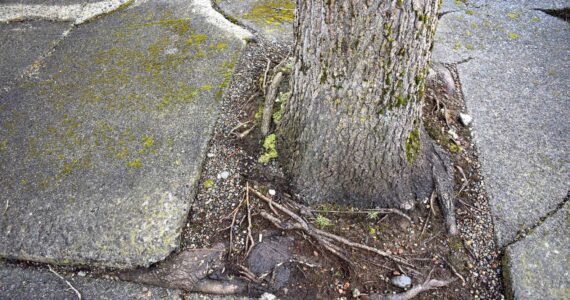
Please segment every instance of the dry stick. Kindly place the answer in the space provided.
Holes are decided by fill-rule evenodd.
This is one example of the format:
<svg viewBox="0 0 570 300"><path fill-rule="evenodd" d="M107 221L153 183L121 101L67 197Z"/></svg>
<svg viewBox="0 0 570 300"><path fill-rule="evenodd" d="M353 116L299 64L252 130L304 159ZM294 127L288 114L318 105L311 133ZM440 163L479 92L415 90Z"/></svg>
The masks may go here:
<svg viewBox="0 0 570 300"><path fill-rule="evenodd" d="M429 273L425 281L421 284L416 285L412 288L405 292L391 295L371 294L369 299L376 300L408 300L416 297L419 293L441 287L445 287L454 281L454 279L448 280L442 280L430 279L433 269Z"/></svg>
<svg viewBox="0 0 570 300"><path fill-rule="evenodd" d="M249 202L249 184L247 181L246 186L246 200L247 212L248 226L247 230L248 236L248 241L250 241L246 243L247 251L245 256L247 257L249 254L251 250L255 245L255 243L254 239L252 235L252 225L251 214L251 210Z"/></svg>
<svg viewBox="0 0 570 300"><path fill-rule="evenodd" d="M267 59L267 65L264 74L261 90L265 96L266 93L266 81L270 67L271 63L271 60L269 58L265 58Z"/></svg>
<svg viewBox="0 0 570 300"><path fill-rule="evenodd" d="M234 227L238 211L241 206L243 202L243 201L244 200L240 201L237 207L233 210L232 215L232 221L230 227L229 244L229 248L228 255L231 255L232 250L233 246L233 227Z"/></svg>
<svg viewBox="0 0 570 300"><path fill-rule="evenodd" d="M275 100L279 86L283 78L283 73L278 71L274 76L269 87L267 92L265 96L264 110L261 125L261 131L264 136L268 134L270 128Z"/></svg>
<svg viewBox="0 0 570 300"><path fill-rule="evenodd" d="M434 216L435 218L436 214L434 206L434 201L436 197L436 192L434 191L432 191L432 193L430 197L430 209L432 213Z"/></svg>
<svg viewBox="0 0 570 300"><path fill-rule="evenodd" d="M463 178L463 183L457 195L461 194L461 193L468 184L468 181L465 174L463 170L460 166L456 166L456 167L459 171Z"/></svg>
<svg viewBox="0 0 570 300"><path fill-rule="evenodd" d="M460 274L459 273L451 263L444 258L442 256L441 258L450 268L453 273L462 281L462 285L465 286L466 282L463 276Z"/></svg>
<svg viewBox="0 0 570 300"><path fill-rule="evenodd" d="M282 230L299 230L306 233L313 238L327 250L335 255L347 263L351 266L353 265L353 262L341 253L341 249L327 240L317 235L312 232L304 230L302 225L298 223L294 224L290 223L283 224L283 222L276 217L264 211L260 211L260 215L271 223L276 227Z"/></svg>
<svg viewBox="0 0 570 300"><path fill-rule="evenodd" d="M428 223L431 215L431 210L430 212L429 210L428 215L425 222L424 223L420 234L419 236L420 240L421 238L424 233Z"/></svg>
<svg viewBox="0 0 570 300"><path fill-rule="evenodd" d="M260 278L257 276L250 270L246 267L242 265L238 265L238 266L240 269L240 273L245 277L251 281L259 284L262 282Z"/></svg>
<svg viewBox="0 0 570 300"><path fill-rule="evenodd" d="M341 243L353 248L357 248L369 251L390 259L394 261L405 265L412 268L413 266L402 258L388 253L384 251L361 244L353 242L345 238L309 226L304 219L276 202L272 202L274 206L281 211L286 214L298 223L295 229L299 229L304 231L313 237L319 237L316 239L320 242L323 241L327 244L332 244L324 239L324 238ZM259 198L269 203L270 199L254 189L250 188L251 191Z"/></svg>
<svg viewBox="0 0 570 300"><path fill-rule="evenodd" d="M410 217L398 209L383 208L381 209L368 209L360 211L341 211L335 210L337 211L325 210L311 210L311 212L324 213L330 213L351 214L367 214L371 212L376 212L384 214L389 214L391 213L399 215L405 218L409 221L411 222L412 221Z"/></svg>
<svg viewBox="0 0 570 300"><path fill-rule="evenodd" d="M50 265L48 265L49 271L56 275L58 277L66 283L76 294L78 299L81 300L82 298L81 294L71 283L58 273L55 270L54 271Z"/></svg>

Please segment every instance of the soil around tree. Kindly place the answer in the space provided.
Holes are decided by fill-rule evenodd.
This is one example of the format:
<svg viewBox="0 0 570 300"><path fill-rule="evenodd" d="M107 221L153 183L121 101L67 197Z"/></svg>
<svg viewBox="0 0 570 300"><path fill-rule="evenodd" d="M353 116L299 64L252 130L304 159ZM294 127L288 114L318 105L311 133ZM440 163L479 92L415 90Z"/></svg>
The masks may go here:
<svg viewBox="0 0 570 300"><path fill-rule="evenodd" d="M237 212L235 224L231 227L232 213L244 198L246 184L277 202L293 208L304 200L296 198L278 163L273 161L265 165L258 161L263 152L263 138L257 125L243 138L236 137L259 122L255 117L263 101L258 89L269 61L272 67L280 63L289 50L285 47L261 41L251 43L239 62L228 93L222 104L222 114L215 129L215 135L210 144L208 158L203 169L201 187L194 203L184 235L183 248L204 248L219 242L228 243L230 229L233 237L232 251L228 254L225 271L232 276L248 281L241 271L241 265L253 271L260 281L252 283L247 296L259 296L264 290L284 299L322 298L327 299L379 293L393 293L405 291L390 283L391 278L400 275L410 276L413 285L423 282L433 269L432 278L445 279L457 279L449 286L420 294L417 299L502 299L500 256L492 239L493 229L487 204L487 198L480 177L476 150L472 144L468 127L461 125L458 115L464 111L460 86L454 75L454 65L438 66L426 94L424 110L424 124L429 135L442 148L450 152L455 174L456 213L459 236L448 236L440 207L437 203L423 202L408 213L411 221L396 214L373 214L351 207L327 204L311 206L308 219L318 228L344 237L350 240L393 253L413 263L411 268L363 251L343 248L355 265L350 267L301 233L279 231L259 215L260 210L270 210L264 203L250 194L251 232L256 245L247 257L248 229L247 210L242 208ZM281 253L275 257L286 257L288 261L278 260L266 262L263 273L253 262L272 252ZM280 92L286 92L289 86L283 83Z"/></svg>

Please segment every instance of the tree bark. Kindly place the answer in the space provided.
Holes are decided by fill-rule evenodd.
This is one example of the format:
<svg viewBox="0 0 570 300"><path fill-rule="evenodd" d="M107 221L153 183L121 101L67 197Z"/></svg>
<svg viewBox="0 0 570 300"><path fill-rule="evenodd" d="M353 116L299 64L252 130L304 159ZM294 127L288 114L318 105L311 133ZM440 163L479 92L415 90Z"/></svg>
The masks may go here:
<svg viewBox="0 0 570 300"><path fill-rule="evenodd" d="M450 193L451 169L449 159L425 134L421 120L423 91L437 20L439 1L417 0L298 0L294 28L296 44L294 49L295 63L292 76L292 96L285 109L284 116L277 131L279 152L285 167L300 195L310 203L331 202L366 207L388 207L411 208L416 200L428 198L434 189Z"/></svg>

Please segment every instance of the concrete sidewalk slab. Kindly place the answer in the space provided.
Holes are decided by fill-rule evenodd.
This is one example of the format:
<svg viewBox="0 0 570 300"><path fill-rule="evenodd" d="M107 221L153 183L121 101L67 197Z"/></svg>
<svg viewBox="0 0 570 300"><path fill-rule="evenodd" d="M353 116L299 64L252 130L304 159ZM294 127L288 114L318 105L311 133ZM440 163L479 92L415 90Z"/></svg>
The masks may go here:
<svg viewBox="0 0 570 300"><path fill-rule="evenodd" d="M0 204L0 256L8 258L62 264L85 264L124 268L149 265L165 258L178 246L181 229L185 222L223 91L230 79L234 63L244 42L213 26L206 18L194 13L192 2L178 0L144 2L78 26L62 41L40 69L37 76L0 95Z"/></svg>
<svg viewBox="0 0 570 300"><path fill-rule="evenodd" d="M62 34L71 27L71 24L63 22L58 23L45 21L34 21L31 22L0 24L0 51L2 58L0 61L0 88L7 86L9 83L18 80L22 73L42 56L46 54L54 45L58 41L62 38Z"/></svg>
<svg viewBox="0 0 570 300"><path fill-rule="evenodd" d="M551 216L524 239L509 246L506 250L504 260L505 275L509 284L506 289L508 298L515 299L570 299L570 203L566 203L564 207Z"/></svg>
<svg viewBox="0 0 570 300"><path fill-rule="evenodd" d="M568 192L570 173L570 123L566 121L570 116L570 28L566 22L524 5L506 1L486 4L480 7L470 6L465 10L444 15L439 24L432 60L449 63L459 63L457 67L469 113L473 116L473 135L479 150L482 170L490 197L490 202L498 245L503 246L512 241L519 231L532 226L561 202Z"/></svg>

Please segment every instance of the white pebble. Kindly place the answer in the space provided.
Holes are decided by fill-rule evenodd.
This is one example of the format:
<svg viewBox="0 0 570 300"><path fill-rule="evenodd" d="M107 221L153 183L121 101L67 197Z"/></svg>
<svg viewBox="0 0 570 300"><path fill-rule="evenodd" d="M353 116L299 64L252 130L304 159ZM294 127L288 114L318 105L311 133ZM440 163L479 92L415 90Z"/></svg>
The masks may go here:
<svg viewBox="0 0 570 300"><path fill-rule="evenodd" d="M472 117L470 115L461 113L459 115L461 123L465 126L468 126L472 121Z"/></svg>
<svg viewBox="0 0 570 300"><path fill-rule="evenodd" d="M268 189L270 190L268 191L271 196L272 196L276 195L276 191L272 189Z"/></svg>

